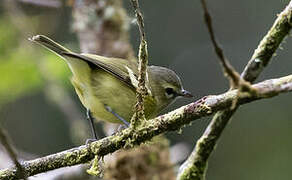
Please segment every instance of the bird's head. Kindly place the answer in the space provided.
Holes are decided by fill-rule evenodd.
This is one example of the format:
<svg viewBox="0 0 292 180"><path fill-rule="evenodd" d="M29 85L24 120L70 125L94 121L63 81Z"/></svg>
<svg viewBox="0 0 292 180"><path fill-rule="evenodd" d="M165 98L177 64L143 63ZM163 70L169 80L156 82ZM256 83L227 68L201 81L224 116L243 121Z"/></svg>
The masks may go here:
<svg viewBox="0 0 292 180"><path fill-rule="evenodd" d="M194 96L188 91L183 88L182 83L178 75L173 71L167 68L158 66L149 66L148 70L149 74L151 88L156 99L159 105L163 106L163 108L168 105L172 103L176 98L181 97L185 97L190 98Z"/></svg>

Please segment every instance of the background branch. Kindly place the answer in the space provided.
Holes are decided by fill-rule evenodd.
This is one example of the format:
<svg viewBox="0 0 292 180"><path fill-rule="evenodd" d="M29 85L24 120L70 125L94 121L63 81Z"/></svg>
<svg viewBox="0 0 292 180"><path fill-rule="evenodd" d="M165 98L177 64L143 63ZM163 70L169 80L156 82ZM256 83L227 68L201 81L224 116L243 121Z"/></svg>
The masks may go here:
<svg viewBox="0 0 292 180"><path fill-rule="evenodd" d="M73 28L76 33L77 33L80 45L81 52L86 53L90 53L97 54L109 57L116 57L135 61L133 49L129 41L129 36L130 20L125 10L122 5L122 0L87 0L85 1L75 1L73 8L73 19L74 17Z"/></svg>
<svg viewBox="0 0 292 180"><path fill-rule="evenodd" d="M196 102L187 105L154 119L147 121L146 125L137 129L135 135L133 135L132 131L128 128L117 134L102 139L85 146L78 147L37 159L21 163L24 169L26 176L31 176L40 173L59 168L69 166L85 163L93 159L96 154L101 157L130 145L139 145L162 133L180 129L184 125L188 124L193 121L202 117L210 115L220 110L225 109L231 106L233 100L237 95L237 90L232 90L220 95L211 95L202 98ZM253 88L257 89L258 94L254 95L247 93L241 93L238 100L239 104L245 104L260 99L273 97L281 93L292 91L292 75L280 78L269 80L253 85ZM17 179L18 177L16 173L17 169L12 167L0 171L0 178L4 180L9 179Z"/></svg>
<svg viewBox="0 0 292 180"><path fill-rule="evenodd" d="M19 162L17 156L12 146L11 145L11 144L8 139L7 134L1 126L0 127L0 140L3 146L6 150L11 159L14 163L16 167L16 172L15 172L17 177L21 178L26 179L22 165Z"/></svg>
<svg viewBox="0 0 292 180"><path fill-rule="evenodd" d="M204 179L207 167L207 163L208 159L213 151L221 134L228 123L230 119L236 110L236 108L232 110L226 110L217 112L214 116L211 122L208 126L204 133L201 137L197 142L195 147L192 153L182 166L181 166L179 174L177 179ZM269 31L260 43L258 47L255 51L247 65L241 75L242 78L247 81L252 83L260 74L263 70L268 64L272 56L280 45L285 36L287 36L289 32L292 27L292 0L288 5L278 16L278 17Z"/></svg>
<svg viewBox="0 0 292 180"><path fill-rule="evenodd" d="M60 8L62 5L62 1L60 0L18 0L18 1L23 3L30 4L37 6L42 6L52 8Z"/></svg>

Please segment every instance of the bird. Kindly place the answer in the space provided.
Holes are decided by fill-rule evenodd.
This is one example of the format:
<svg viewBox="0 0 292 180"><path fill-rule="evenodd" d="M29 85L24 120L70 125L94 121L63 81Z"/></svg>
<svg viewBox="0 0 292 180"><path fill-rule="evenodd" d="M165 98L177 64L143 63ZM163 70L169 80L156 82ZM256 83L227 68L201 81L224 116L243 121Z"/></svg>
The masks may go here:
<svg viewBox="0 0 292 180"><path fill-rule="evenodd" d="M82 104L87 110L87 115L90 120L90 124L94 138L97 139L97 138L93 123L93 119L102 120L108 122L129 125L130 120L134 113L134 106L136 102L136 93L138 86L138 64L136 61L132 61L120 58L106 57L98 55L85 53L76 53L66 48L44 35L36 35L29 39L30 40L43 46L63 58L68 65L72 73L71 82ZM155 117L166 107L173 102L179 97L185 97L190 98L194 96L188 91L184 89L180 77L171 69L165 67L150 65L152 66L147 66L146 79L145 85L147 90L144 100L144 113L147 120Z"/></svg>

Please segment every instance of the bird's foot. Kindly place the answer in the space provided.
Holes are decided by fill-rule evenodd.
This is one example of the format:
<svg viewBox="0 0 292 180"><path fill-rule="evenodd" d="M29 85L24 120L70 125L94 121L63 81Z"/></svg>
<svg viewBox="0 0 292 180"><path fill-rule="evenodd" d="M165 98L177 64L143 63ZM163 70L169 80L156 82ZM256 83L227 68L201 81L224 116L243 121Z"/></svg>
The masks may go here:
<svg viewBox="0 0 292 180"><path fill-rule="evenodd" d="M128 128L130 125L130 123L123 118L113 110L110 106L104 105L105 109L109 112L111 113L118 119Z"/></svg>
<svg viewBox="0 0 292 180"><path fill-rule="evenodd" d="M94 124L94 118L92 116L90 109L87 109L87 118L89 122L93 138L91 139L97 140L98 138L98 136L97 136Z"/></svg>
<svg viewBox="0 0 292 180"><path fill-rule="evenodd" d="M93 142L98 140L96 139L87 139L85 145L91 144Z"/></svg>

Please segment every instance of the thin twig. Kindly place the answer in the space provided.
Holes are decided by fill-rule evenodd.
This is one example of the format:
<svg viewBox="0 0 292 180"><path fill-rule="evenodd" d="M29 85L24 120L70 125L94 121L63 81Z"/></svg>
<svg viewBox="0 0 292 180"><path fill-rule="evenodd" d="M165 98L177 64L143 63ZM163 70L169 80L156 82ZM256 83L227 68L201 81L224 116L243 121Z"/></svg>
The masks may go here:
<svg viewBox="0 0 292 180"><path fill-rule="evenodd" d="M188 179L196 179L200 180L204 179L207 167L207 163L208 159L213 151L223 131L227 125L234 112L238 109L236 108L232 110L229 109L222 111L217 112L214 116L210 124L209 124L201 138L198 140L196 146L186 162L181 166L179 175L178 175L177 179L183 180ZM289 33L292 27L292 1L290 1L289 5L284 9L278 17L269 31L260 43L245 68L241 75L242 79L243 79L251 83L257 78L270 61L273 55L280 45L282 41Z"/></svg>
<svg viewBox="0 0 292 180"><path fill-rule="evenodd" d="M14 163L16 167L16 174L15 172L17 178L22 179L20 178L26 179L24 170L22 166L18 161L17 156L12 146L8 139L7 134L4 129L0 126L0 140L2 144L6 150L11 159ZM0 178L1 180L1 176Z"/></svg>
<svg viewBox="0 0 292 180"><path fill-rule="evenodd" d="M250 83L246 82L245 80L241 78L239 74L225 57L222 49L217 42L216 39L212 25L212 19L210 13L208 12L207 5L205 0L201 0L201 2L204 12L204 17L210 36L213 45L216 53L219 58L221 64L223 68L224 75L227 76L230 82L230 88L233 89L237 88L239 89L238 94L239 97L241 92L242 91L247 91L251 93L256 93L256 91L251 87ZM235 98L232 104L231 109L231 110L236 108L238 98Z"/></svg>
<svg viewBox="0 0 292 180"><path fill-rule="evenodd" d="M222 49L217 42L215 36L214 31L212 25L212 21L210 13L209 13L207 8L206 1L205 0L201 0L201 2L204 12L204 19L208 29L212 43L213 43L214 49L216 53L219 58L221 65L222 65L224 74L230 79L230 85L232 89L237 88L239 85L240 80L240 76L239 74L233 67L225 57Z"/></svg>
<svg viewBox="0 0 292 180"><path fill-rule="evenodd" d="M135 134L132 133L131 129L126 129L121 132L116 134L91 143L91 144L81 146L44 157L21 163L25 170L27 177L51 170L63 167L86 163L94 158L96 155L102 157L130 145L135 146L148 141L155 136L166 132L178 130L179 129L193 121L203 117L208 116L216 112L227 108L231 106L233 100L236 96L238 90L234 90L218 95L212 95L204 97L197 101L184 106L166 114L150 120L146 121L145 126L142 127L136 130ZM239 104L241 105L265 98L270 98L279 94L292 91L292 75L280 78L268 80L254 85L253 86L259 93L256 95L252 96L248 93L242 93L239 99ZM16 173L17 169L13 167L1 170L0 171L0 179L3 180L9 179L10 180L17 178Z"/></svg>
<svg viewBox="0 0 292 180"><path fill-rule="evenodd" d="M131 127L132 125L133 129L137 128L135 127L141 124L141 120L145 120L144 109L144 98L147 94L146 82L147 80L147 73L148 55L147 44L145 31L144 26L144 22L142 14L140 9L138 0L131 0L136 16L140 34L140 43L138 57L139 62L138 69L139 72L138 77L138 85L136 97L137 97L137 102L135 106L136 111L131 120Z"/></svg>

